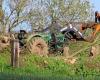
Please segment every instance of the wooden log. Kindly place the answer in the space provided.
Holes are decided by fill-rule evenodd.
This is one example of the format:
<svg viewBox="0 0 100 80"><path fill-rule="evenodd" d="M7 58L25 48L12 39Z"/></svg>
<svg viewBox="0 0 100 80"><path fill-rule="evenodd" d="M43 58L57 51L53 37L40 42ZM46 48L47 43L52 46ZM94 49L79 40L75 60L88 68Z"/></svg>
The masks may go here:
<svg viewBox="0 0 100 80"><path fill-rule="evenodd" d="M69 47L64 47L63 56L65 57L69 57Z"/></svg>
<svg viewBox="0 0 100 80"><path fill-rule="evenodd" d="M19 48L19 41L17 40L11 40L11 66L14 67L19 67L19 51L20 53Z"/></svg>

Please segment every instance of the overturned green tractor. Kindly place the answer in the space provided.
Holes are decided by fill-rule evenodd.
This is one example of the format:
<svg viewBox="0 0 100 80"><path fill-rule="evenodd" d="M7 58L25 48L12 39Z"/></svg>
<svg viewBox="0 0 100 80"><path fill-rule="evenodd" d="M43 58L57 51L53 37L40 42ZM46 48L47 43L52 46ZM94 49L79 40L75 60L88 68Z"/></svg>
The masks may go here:
<svg viewBox="0 0 100 80"><path fill-rule="evenodd" d="M17 37L19 40L20 46L21 48L24 47L28 49L31 53L38 54L43 56L48 54L51 53L58 53L56 52L62 53L64 48L66 44L65 45L66 41L65 43L66 40L63 34L58 34L60 35L55 36L55 34L51 33L53 34L40 34L42 33L38 34L40 33L36 34L37 33L33 34L35 33L31 34L27 34L26 31L22 30L20 30L20 32Z"/></svg>
<svg viewBox="0 0 100 80"><path fill-rule="evenodd" d="M87 30L89 33L90 29L89 32L88 29L87 28L84 34L83 32L82 34L78 29L74 27L70 24L70 25L61 29L60 30L58 34L56 34L52 32L48 33L49 34L42 33L38 34L40 33L36 34L37 33L27 34L26 31L22 30L20 30L20 32L17 37L19 39L20 47L23 48L21 47L25 47L32 53L33 53L41 55L47 55L49 53L63 53L64 51L64 49L67 45L68 47L69 42L74 39L77 40L81 40L88 41L87 39L88 35L84 35L86 34L85 33L88 34L86 32Z"/></svg>

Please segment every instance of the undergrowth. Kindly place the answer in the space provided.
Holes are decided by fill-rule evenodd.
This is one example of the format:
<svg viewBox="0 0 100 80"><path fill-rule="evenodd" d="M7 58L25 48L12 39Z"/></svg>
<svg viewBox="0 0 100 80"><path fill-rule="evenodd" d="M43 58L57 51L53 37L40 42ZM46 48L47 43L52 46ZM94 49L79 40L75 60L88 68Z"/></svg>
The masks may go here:
<svg viewBox="0 0 100 80"><path fill-rule="evenodd" d="M78 58L75 64L72 65L72 64L65 63L64 60L60 59L55 56L54 58L54 56L52 57L53 56L47 57L42 57L32 54L31 54L28 52L26 50L24 54L20 54L20 67L18 68L12 68L10 64L11 63L10 60L10 56L11 56L10 52L10 48L8 48L10 47L6 48L0 51L0 80L100 80L100 62L99 64L100 60L100 55L96 56L98 57L93 58L89 58L89 49L86 49L86 50L79 53L76 57ZM85 42L76 42L78 43L74 43L70 45L70 49L73 54L82 48L83 48L87 45L89 45L89 43ZM99 40L98 42L100 42Z"/></svg>

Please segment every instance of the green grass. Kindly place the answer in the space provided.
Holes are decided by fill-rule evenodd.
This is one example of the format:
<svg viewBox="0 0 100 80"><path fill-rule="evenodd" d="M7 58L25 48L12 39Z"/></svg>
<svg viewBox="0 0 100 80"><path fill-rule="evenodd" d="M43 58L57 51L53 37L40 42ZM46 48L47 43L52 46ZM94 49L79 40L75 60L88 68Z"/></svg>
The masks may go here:
<svg viewBox="0 0 100 80"><path fill-rule="evenodd" d="M88 55L89 49L85 49L87 50L81 52L76 56L75 57L79 58L77 59L77 63L73 64L73 65L65 63L62 59L56 56L54 57L55 56L46 57L42 57L25 52L25 54L20 54L20 67L18 68L12 68L10 65L10 52L9 48L5 48L4 50L0 51L0 80L100 80L100 55L96 57L93 59L89 58ZM70 49L73 54L79 50L83 48L84 48L90 44L91 43L84 42L80 42L79 40L79 42L71 44L70 47ZM95 44L100 42L99 39Z"/></svg>

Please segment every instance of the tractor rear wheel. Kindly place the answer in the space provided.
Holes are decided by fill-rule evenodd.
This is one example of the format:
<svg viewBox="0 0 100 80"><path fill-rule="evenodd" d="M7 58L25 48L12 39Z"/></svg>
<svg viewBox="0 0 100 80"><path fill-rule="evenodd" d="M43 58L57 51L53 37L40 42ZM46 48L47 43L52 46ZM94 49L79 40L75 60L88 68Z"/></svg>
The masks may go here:
<svg viewBox="0 0 100 80"><path fill-rule="evenodd" d="M29 43L29 49L31 53L37 54L41 56L46 56L48 53L48 46L46 42L40 37L33 37Z"/></svg>

